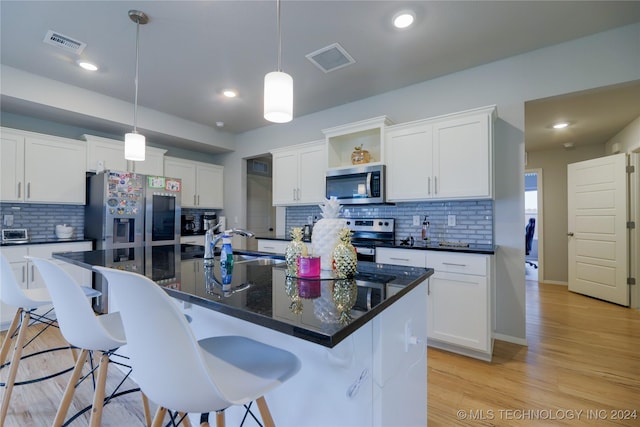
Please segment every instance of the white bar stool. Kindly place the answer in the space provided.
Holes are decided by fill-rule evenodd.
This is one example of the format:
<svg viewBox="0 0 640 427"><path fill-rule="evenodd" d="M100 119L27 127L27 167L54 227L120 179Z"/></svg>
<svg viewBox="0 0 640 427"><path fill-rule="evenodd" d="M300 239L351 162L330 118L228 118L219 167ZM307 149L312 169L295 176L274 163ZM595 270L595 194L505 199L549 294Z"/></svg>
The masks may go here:
<svg viewBox="0 0 640 427"><path fill-rule="evenodd" d="M188 322L167 293L150 279L140 274L94 266L94 270L105 276L109 283L109 287L120 311L127 339L129 352L135 380L149 399L159 405L152 425L160 427L168 410L176 411L180 414L216 412L217 427L223 427L225 422L224 409L234 405L244 405L256 401L265 426L274 426L264 395L289 379L300 370L300 361L295 355L287 351L241 336L221 336L197 340Z"/></svg>
<svg viewBox="0 0 640 427"><path fill-rule="evenodd" d="M42 315L35 313L36 309L43 306L53 304L47 288L22 289L18 283L7 259L0 252L0 301L6 304L17 308L16 312L0 348L0 367L9 367L9 373L6 382L2 384L4 391L0 413L0 426L4 424L8 410L11 396L14 386L29 384L52 378L70 371L72 367L58 372L45 375L41 377L19 382L16 379L20 361L34 356L53 351L70 349L70 346L51 348L29 354L23 355L23 350L50 326L56 326L56 320L48 317L51 310ZM29 340L26 340L28 327L41 322L45 327ZM85 297L100 296L100 292L82 286ZM5 364L12 343L15 339L13 354L10 362ZM72 357L75 359L75 352Z"/></svg>
<svg viewBox="0 0 640 427"><path fill-rule="evenodd" d="M103 406L105 402L105 385L110 357L120 347L127 343L119 313L112 313L96 316L81 289L62 268L49 260L33 257L28 257L36 266L42 276L51 296L62 334L70 344L82 349L66 388L54 421L52 425L58 427L62 425L74 394L79 379L82 373L82 369L90 352L96 351L100 353L97 382L95 388L90 421L90 426L96 427L100 426ZM143 393L143 403L148 425L150 417L147 400ZM115 396L139 390L135 389L119 393L113 392L106 401Z"/></svg>

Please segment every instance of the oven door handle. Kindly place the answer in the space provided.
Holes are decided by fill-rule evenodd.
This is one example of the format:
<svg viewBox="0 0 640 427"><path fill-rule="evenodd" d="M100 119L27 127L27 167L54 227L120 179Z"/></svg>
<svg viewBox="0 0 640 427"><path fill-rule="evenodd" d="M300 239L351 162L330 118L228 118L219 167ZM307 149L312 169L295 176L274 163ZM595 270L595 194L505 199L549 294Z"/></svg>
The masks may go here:
<svg viewBox="0 0 640 427"><path fill-rule="evenodd" d="M367 196L370 198L372 197L371 183L372 181L372 174L370 171L368 174L367 172L366 185Z"/></svg>

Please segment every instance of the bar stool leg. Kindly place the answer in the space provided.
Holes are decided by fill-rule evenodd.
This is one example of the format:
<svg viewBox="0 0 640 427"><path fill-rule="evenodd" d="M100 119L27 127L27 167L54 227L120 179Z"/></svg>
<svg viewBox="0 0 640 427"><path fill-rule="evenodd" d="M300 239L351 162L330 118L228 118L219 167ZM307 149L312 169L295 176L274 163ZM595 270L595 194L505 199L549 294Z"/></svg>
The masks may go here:
<svg viewBox="0 0 640 427"><path fill-rule="evenodd" d="M5 386L5 390L0 411L0 426L4 424L7 413L11 395L17 373L20 360L22 356L22 352L26 336L26 332L29 325L30 315L29 311L21 311L24 315L22 321L15 345L8 378Z"/></svg>
<svg viewBox="0 0 640 427"><path fill-rule="evenodd" d="M109 365L109 357L108 353L102 352L99 363L98 380L94 394L94 398L90 422L90 427L100 427L102 411L103 409L105 394L105 389L108 365Z"/></svg>
<svg viewBox="0 0 640 427"><path fill-rule="evenodd" d="M153 427L160 427L163 425L163 421L167 411L167 408L161 407L159 406L155 414L154 419L152 426Z"/></svg>
<svg viewBox="0 0 640 427"><path fill-rule="evenodd" d="M53 423L53 427L61 427L73 397L78 380L82 373L82 369L86 361L89 352L85 349L83 349L78 357L75 367L69 380L56 414L55 419Z"/></svg>
<svg viewBox="0 0 640 427"><path fill-rule="evenodd" d="M18 308L15 314L10 326L4 339L0 351L0 366L4 364L9 351L13 336L17 330L21 316L22 308Z"/></svg>
<svg viewBox="0 0 640 427"><path fill-rule="evenodd" d="M141 391L143 407L145 419L145 422L147 427L151 427L152 421L149 405L148 399L146 395Z"/></svg>
<svg viewBox="0 0 640 427"><path fill-rule="evenodd" d="M256 401L265 427L275 427L275 424L269 410L264 396L259 397Z"/></svg>
<svg viewBox="0 0 640 427"><path fill-rule="evenodd" d="M220 410L222 411L216 411L216 427L225 427L226 423L224 410Z"/></svg>

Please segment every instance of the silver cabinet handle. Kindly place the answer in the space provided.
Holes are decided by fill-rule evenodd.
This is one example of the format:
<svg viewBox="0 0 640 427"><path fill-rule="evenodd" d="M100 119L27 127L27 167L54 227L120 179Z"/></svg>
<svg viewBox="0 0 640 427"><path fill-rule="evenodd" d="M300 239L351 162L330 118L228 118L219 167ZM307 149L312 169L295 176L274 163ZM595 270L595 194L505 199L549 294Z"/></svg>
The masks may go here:
<svg viewBox="0 0 640 427"><path fill-rule="evenodd" d="M264 249L270 249L275 250L275 247L271 246L263 246Z"/></svg>
<svg viewBox="0 0 640 427"><path fill-rule="evenodd" d="M17 193L17 197L20 198L21 196L21 182L18 182Z"/></svg>
<svg viewBox="0 0 640 427"><path fill-rule="evenodd" d="M200 203L200 197L198 193L197 198L197 204L199 207Z"/></svg>
<svg viewBox="0 0 640 427"><path fill-rule="evenodd" d="M430 281L428 281L427 284L427 294L430 295Z"/></svg>
<svg viewBox="0 0 640 427"><path fill-rule="evenodd" d="M34 282L35 280L35 273L34 266L35 265L31 264L31 282Z"/></svg>
<svg viewBox="0 0 640 427"><path fill-rule="evenodd" d="M573 237L574 235L574 233L573 232L569 232L568 234L567 232L567 236Z"/></svg>
<svg viewBox="0 0 640 427"><path fill-rule="evenodd" d="M427 184L428 190L428 195L431 195L431 177L428 177L428 186Z"/></svg>
<svg viewBox="0 0 640 427"><path fill-rule="evenodd" d="M22 267L22 283L24 284L26 283L26 279L25 275L26 271L26 267L24 264Z"/></svg>
<svg viewBox="0 0 640 427"><path fill-rule="evenodd" d="M197 205L196 200L196 196L194 193L193 198L193 204L196 205Z"/></svg>
<svg viewBox="0 0 640 427"><path fill-rule="evenodd" d="M453 266L466 267L466 264L464 264L452 263L444 262L441 264L446 265Z"/></svg>
<svg viewBox="0 0 640 427"><path fill-rule="evenodd" d="M438 176L434 177L434 195L438 193L438 184L437 177Z"/></svg>
<svg viewBox="0 0 640 427"><path fill-rule="evenodd" d="M409 259L404 258L390 257L389 258L390 260L403 261L409 262Z"/></svg>
<svg viewBox="0 0 640 427"><path fill-rule="evenodd" d="M27 198L30 198L30 183L31 182L27 183Z"/></svg>

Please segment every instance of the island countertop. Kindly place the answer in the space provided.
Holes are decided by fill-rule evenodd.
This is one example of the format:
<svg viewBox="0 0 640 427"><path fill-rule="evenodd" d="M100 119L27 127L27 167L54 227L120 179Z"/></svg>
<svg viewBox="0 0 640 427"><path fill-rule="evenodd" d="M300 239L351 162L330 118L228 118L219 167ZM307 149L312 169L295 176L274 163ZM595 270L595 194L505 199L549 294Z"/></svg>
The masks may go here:
<svg viewBox="0 0 640 427"><path fill-rule="evenodd" d="M123 268L148 276L162 287L174 298L331 348L339 343L393 304L433 274L433 269L415 268L359 261L356 276L352 279L336 279L331 272L323 271L320 278L304 279L286 276L286 264L281 257L270 255L252 260L243 257L247 252L237 251L231 283L222 284L218 258L212 267L204 267L202 257L203 249L200 245L184 245L145 247L56 253L53 257L87 269L97 266Z"/></svg>

